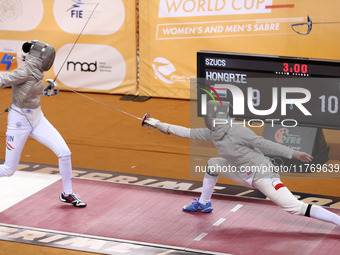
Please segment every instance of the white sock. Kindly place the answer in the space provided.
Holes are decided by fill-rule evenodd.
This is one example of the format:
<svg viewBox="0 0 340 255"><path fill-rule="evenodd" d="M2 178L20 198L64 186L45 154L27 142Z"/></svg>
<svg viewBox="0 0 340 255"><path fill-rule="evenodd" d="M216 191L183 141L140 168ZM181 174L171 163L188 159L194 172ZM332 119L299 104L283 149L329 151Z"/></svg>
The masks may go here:
<svg viewBox="0 0 340 255"><path fill-rule="evenodd" d="M69 156L66 156L59 158L59 169L62 179L63 186L63 190L66 196L67 195L72 194L72 174L71 157Z"/></svg>
<svg viewBox="0 0 340 255"><path fill-rule="evenodd" d="M218 179L218 176L214 176L210 175L207 173L206 172L204 178L203 182L203 186L201 195L199 199L199 202L202 204L206 204L210 201L213 191Z"/></svg>
<svg viewBox="0 0 340 255"><path fill-rule="evenodd" d="M310 209L310 217L336 224L336 225L340 226L340 216L325 209L320 206L316 205L312 205Z"/></svg>

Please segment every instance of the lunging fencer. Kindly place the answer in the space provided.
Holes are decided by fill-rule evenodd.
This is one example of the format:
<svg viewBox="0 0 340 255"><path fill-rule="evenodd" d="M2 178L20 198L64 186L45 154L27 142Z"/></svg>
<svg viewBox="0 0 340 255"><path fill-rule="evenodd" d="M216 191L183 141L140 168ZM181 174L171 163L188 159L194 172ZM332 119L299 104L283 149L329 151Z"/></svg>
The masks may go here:
<svg viewBox="0 0 340 255"><path fill-rule="evenodd" d="M54 47L45 43L35 40L23 44L22 49L26 54L23 65L8 73L2 73L0 76L0 88L12 87L12 101L9 108L8 121L6 136L6 154L4 164L0 165L0 177L8 177L13 175L17 169L24 146L29 136L46 146L54 152L59 159L59 170L62 178L63 190L60 196L62 202L69 203L77 207L85 207L87 204L81 200L73 193L72 186L72 177L71 154L70 150L60 134L44 116L41 109L40 97L43 95L52 95L56 93L54 87L58 87L54 81L48 80L49 85L44 89L43 79L45 70L46 72L52 67L56 52Z"/></svg>
<svg viewBox="0 0 340 255"><path fill-rule="evenodd" d="M166 134L172 134L182 138L206 141L212 142L215 146L220 157L212 158L208 160L207 169L203 181L203 188L200 197L191 204L183 207L183 211L194 212L210 213L213 209L211 201L211 197L219 175L222 174L236 182L242 185L253 189L257 189L272 201L286 211L292 214L302 215L333 223L340 226L340 216L327 210L320 206L307 204L297 199L281 181L278 171L271 171L275 168L272 164L269 158L264 155L263 152L288 158L294 158L306 163L312 162L312 156L304 152L297 151L283 145L267 140L261 136L257 136L251 129L240 125L232 125L229 116L229 105L226 101L216 105L213 101L208 101L207 106L207 114L203 117L207 128L197 128L193 129L161 122L146 115L142 122L142 126L150 126L155 128ZM223 169L228 169L228 166L238 171L220 171ZM216 119L225 120L219 122L224 124L214 124Z"/></svg>

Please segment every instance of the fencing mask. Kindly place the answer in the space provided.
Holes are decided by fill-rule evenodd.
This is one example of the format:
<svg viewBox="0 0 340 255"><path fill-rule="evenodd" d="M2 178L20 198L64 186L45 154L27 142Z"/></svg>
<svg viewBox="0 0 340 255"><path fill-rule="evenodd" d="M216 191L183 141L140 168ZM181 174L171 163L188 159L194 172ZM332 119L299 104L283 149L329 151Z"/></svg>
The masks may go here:
<svg viewBox="0 0 340 255"><path fill-rule="evenodd" d="M217 125L225 125L229 122L226 120L228 119L229 111L229 102L222 101L222 106L220 102L216 102L216 104L213 100L209 100L207 103L207 113L204 117L204 120L207 127L211 130L215 130Z"/></svg>
<svg viewBox="0 0 340 255"><path fill-rule="evenodd" d="M56 52L54 47L42 42L35 40L36 41L25 42L22 47L23 51L23 52L27 53L36 58L40 61L42 62L42 69L43 71L47 71L52 67L55 57Z"/></svg>

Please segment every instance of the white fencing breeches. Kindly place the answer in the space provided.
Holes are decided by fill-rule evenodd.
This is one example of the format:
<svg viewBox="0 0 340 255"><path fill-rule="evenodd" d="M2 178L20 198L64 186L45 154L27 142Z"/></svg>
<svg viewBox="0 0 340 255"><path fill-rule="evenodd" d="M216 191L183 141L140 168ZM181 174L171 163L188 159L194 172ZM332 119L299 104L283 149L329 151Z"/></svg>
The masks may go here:
<svg viewBox="0 0 340 255"><path fill-rule="evenodd" d="M262 192L266 197L286 211L292 214L308 216L316 219L333 223L340 226L340 216L317 205L307 204L301 201L299 201L281 181L278 173L272 172L256 172L252 183L253 187ZM216 166L211 168L207 168L207 171L204 177L203 184L202 193L198 201L205 204L210 201L219 173L244 186L248 186L248 181L244 179L244 175L240 175L238 172L228 171L222 171L224 166L228 166L228 162L222 158L211 158L208 162L208 166Z"/></svg>
<svg viewBox="0 0 340 255"><path fill-rule="evenodd" d="M253 179L253 186L260 191L272 201L286 211L293 214L305 215L307 208L308 204L304 203L296 198L290 191L280 180L279 178L269 178L264 178Z"/></svg>
<svg viewBox="0 0 340 255"><path fill-rule="evenodd" d="M72 193L72 188L71 179L72 175L71 158L71 153L67 145L62 137L59 133L43 115L34 129L32 127L25 116L13 110L10 110L8 118L8 123L6 135L6 152L5 163L0 166L0 177L13 175L17 169L24 146L29 136L41 143L53 151L59 157L59 168L63 182L64 192L68 194Z"/></svg>
<svg viewBox="0 0 340 255"><path fill-rule="evenodd" d="M252 182L253 187L257 189L263 193L267 197L276 204L286 211L295 214L300 214L305 215L307 208L307 204L300 201L290 192L288 188L284 186L280 179L278 174L269 172L265 174L256 173L254 178ZM225 176L239 184L243 186L249 187L248 181L243 177L247 175L242 175L237 172L231 171L222 171L220 172L216 171L209 174L221 174ZM222 166L228 166L228 162L223 158L211 158L208 162L208 166L216 166L211 169L221 169L223 170ZM204 198L209 196L209 194L205 194ZM219 168L215 167L219 164Z"/></svg>

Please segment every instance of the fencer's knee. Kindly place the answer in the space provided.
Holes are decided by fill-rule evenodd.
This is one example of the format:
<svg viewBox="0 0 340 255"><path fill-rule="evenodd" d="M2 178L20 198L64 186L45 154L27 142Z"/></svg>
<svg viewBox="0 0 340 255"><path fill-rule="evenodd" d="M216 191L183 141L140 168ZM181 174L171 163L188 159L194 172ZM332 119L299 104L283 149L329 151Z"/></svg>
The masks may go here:
<svg viewBox="0 0 340 255"><path fill-rule="evenodd" d="M218 158L210 158L208 161L207 165L206 174L210 175L211 176L218 176L218 172L217 169L219 165L220 162L219 162Z"/></svg>
<svg viewBox="0 0 340 255"><path fill-rule="evenodd" d="M15 171L16 173L17 167L18 166L9 166L5 164L4 164L2 176L6 177L10 177L10 176L14 175Z"/></svg>
<svg viewBox="0 0 340 255"><path fill-rule="evenodd" d="M282 206L283 209L288 212L292 214L299 215L305 215L308 206L309 205L298 200L297 200L293 203L292 203L289 205Z"/></svg>
<svg viewBox="0 0 340 255"><path fill-rule="evenodd" d="M299 200L295 197L293 195L285 186L278 188L279 189L275 191L273 198L272 196L273 203L274 202L284 210L292 214L299 215L304 215L307 209L307 204Z"/></svg>
<svg viewBox="0 0 340 255"><path fill-rule="evenodd" d="M61 159L70 158L71 154L71 151L67 148L66 148L62 150L58 153L58 158Z"/></svg>
<svg viewBox="0 0 340 255"><path fill-rule="evenodd" d="M62 155L64 156L59 156L59 160L63 161L67 161L71 160L71 155Z"/></svg>
<svg viewBox="0 0 340 255"><path fill-rule="evenodd" d="M213 166L221 164L221 158L210 158L208 161L208 165Z"/></svg>

